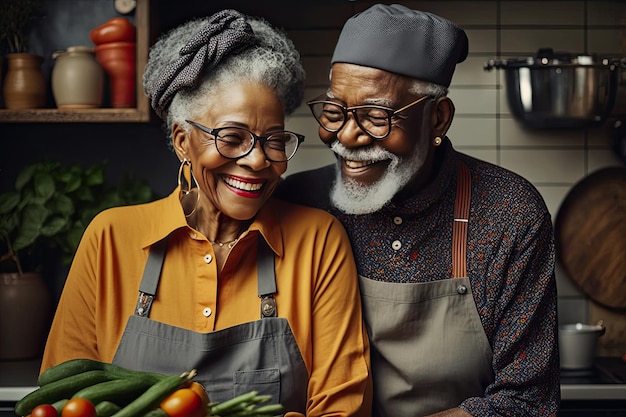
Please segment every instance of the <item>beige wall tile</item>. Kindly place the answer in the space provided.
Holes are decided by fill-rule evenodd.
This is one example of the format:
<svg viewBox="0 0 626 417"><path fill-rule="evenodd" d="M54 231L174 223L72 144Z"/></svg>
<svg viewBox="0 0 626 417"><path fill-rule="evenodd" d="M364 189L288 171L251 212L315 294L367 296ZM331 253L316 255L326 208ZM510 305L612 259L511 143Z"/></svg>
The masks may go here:
<svg viewBox="0 0 626 417"><path fill-rule="evenodd" d="M534 183L550 183L573 184L585 175L584 164L584 152L581 150L552 150L548 149L539 151L534 151L530 149L503 149L500 151L501 165L521 175Z"/></svg>
<svg viewBox="0 0 626 417"><path fill-rule="evenodd" d="M534 56L538 49L550 47L555 51L576 52L581 52L585 50L584 33L584 29L545 28L547 29L503 29L501 35L501 50L504 55L516 53L530 56Z"/></svg>
<svg viewBox="0 0 626 417"><path fill-rule="evenodd" d="M483 114L494 115L496 112L496 97L495 90L489 89L483 89L467 88L469 89L455 88L457 89L450 89L449 96L454 102L456 110L456 114L462 114L466 115L471 114Z"/></svg>
<svg viewBox="0 0 626 417"><path fill-rule="evenodd" d="M583 146L585 138L585 131L580 129L574 130L554 130L536 129L532 130L527 128L515 119L501 119L500 124L500 144L503 146L524 146L540 148L547 147L560 147Z"/></svg>
<svg viewBox="0 0 626 417"><path fill-rule="evenodd" d="M289 161L287 172L283 175L287 176L293 173L316 168L335 162L334 154L326 147L321 145L317 147L304 147L298 150L295 156Z"/></svg>
<svg viewBox="0 0 626 417"><path fill-rule="evenodd" d="M567 25L584 25L584 1L501 1L501 25L548 25L552 26Z"/></svg>
<svg viewBox="0 0 626 417"><path fill-rule="evenodd" d="M461 146L455 146L456 149L461 152L471 156L478 159L489 162L493 164L498 165L498 155L496 150L490 149L468 148Z"/></svg>
<svg viewBox="0 0 626 417"><path fill-rule="evenodd" d="M622 0L602 1L595 0L587 2L588 12L588 25L619 25L626 26L626 2Z"/></svg>
<svg viewBox="0 0 626 417"><path fill-rule="evenodd" d="M484 69L484 65L489 59L484 57L476 56L469 56L465 61L457 65L451 84L450 88L453 89L457 86L468 85L475 86L480 85L492 86L496 85L497 71L487 71Z"/></svg>
<svg viewBox="0 0 626 417"><path fill-rule="evenodd" d="M461 115L456 115L448 132L448 135L455 146L491 147L495 149L497 144L496 129L497 120L493 117L482 117L478 118L474 117L465 117Z"/></svg>
<svg viewBox="0 0 626 417"><path fill-rule="evenodd" d="M481 54L494 55L497 50L498 33L495 29L469 28L465 30L467 37L468 35L469 49L469 54Z"/></svg>
<svg viewBox="0 0 626 417"><path fill-rule="evenodd" d="M461 26L472 25L493 25L497 23L497 3L493 1L440 1L395 1L395 3L402 4L410 8L426 11L437 14L452 21Z"/></svg>

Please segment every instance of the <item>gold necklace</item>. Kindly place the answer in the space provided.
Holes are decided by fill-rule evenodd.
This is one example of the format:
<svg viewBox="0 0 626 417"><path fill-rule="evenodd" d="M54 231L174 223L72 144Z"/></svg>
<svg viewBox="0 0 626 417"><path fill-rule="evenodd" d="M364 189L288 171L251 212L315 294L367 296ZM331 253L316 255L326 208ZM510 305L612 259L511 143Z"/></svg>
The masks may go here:
<svg viewBox="0 0 626 417"><path fill-rule="evenodd" d="M227 249L232 249L238 240L238 238L235 239L235 240L228 242L211 241L209 242L213 245L217 244L218 246L222 247L225 245L229 248Z"/></svg>

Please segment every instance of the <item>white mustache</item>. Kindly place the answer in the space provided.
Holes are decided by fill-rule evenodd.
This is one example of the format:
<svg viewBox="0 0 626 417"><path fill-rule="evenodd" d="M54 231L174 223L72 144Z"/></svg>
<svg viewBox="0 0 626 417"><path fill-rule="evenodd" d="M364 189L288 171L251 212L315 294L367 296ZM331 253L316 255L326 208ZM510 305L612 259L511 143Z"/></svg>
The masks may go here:
<svg viewBox="0 0 626 417"><path fill-rule="evenodd" d="M379 146L373 145L367 148L349 149L336 140L330 145L330 149L336 154L345 160L350 161L357 161L369 163L373 163L385 160L390 160L397 159L397 156Z"/></svg>

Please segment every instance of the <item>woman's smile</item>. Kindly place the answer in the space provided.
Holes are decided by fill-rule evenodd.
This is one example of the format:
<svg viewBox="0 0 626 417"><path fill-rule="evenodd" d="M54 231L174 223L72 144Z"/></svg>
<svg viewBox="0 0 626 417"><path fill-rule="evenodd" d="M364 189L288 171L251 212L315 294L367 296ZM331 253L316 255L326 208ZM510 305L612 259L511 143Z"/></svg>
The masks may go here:
<svg viewBox="0 0 626 417"><path fill-rule="evenodd" d="M250 198L256 198L260 197L263 187L267 181L267 180L259 178L246 178L229 175L224 175L220 177L230 190L240 196Z"/></svg>

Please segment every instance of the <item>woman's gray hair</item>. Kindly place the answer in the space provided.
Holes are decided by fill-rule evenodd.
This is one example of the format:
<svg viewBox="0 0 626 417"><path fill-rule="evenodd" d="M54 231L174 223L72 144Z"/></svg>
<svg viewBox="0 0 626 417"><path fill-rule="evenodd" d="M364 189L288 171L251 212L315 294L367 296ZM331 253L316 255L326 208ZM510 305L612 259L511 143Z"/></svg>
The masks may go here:
<svg viewBox="0 0 626 417"><path fill-rule="evenodd" d="M282 102L285 115L292 114L303 100L305 73L299 53L284 31L275 28L262 18L243 15L233 10L226 10L209 17L192 20L168 32L157 41L151 49L143 78L143 85L153 108L165 122L168 137L175 122L189 131L190 127L185 120L197 118L220 87L244 81L258 82L273 90Z"/></svg>

